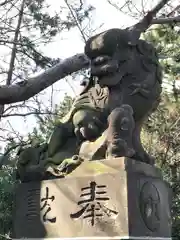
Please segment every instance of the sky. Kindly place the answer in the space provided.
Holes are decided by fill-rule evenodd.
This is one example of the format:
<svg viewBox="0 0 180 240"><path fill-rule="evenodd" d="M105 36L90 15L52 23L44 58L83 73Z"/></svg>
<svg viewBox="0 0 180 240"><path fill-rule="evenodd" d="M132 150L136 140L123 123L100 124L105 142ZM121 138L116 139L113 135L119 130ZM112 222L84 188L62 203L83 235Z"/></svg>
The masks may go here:
<svg viewBox="0 0 180 240"><path fill-rule="evenodd" d="M131 25L133 22L131 18L125 15L120 13L105 0L86 0L86 2L92 5L96 8L93 14L93 24L94 28L100 26L103 22L103 25L99 31L103 31L112 28L120 27L124 25ZM77 53L78 52L83 52L84 48L84 43L81 39L81 35L77 28L75 28L75 29L63 35L60 40L62 44L60 44L59 40L58 40L52 44L44 48L44 52L48 54L53 57L55 56L64 58L65 57L69 57ZM48 0L49 4L51 4L53 10L53 7L57 8L57 1L55 0ZM123 22L125 23L127 24L123 24Z"/></svg>
<svg viewBox="0 0 180 240"><path fill-rule="evenodd" d="M95 7L95 11L93 13L92 28L97 29L95 33L100 32L106 30L110 28L117 28L130 26L135 23L133 19L127 15L122 14L109 4L107 0L86 0L86 4L90 4L89 3ZM74 27L74 29L64 33L56 37L52 43L44 45L42 48L43 54L50 57L64 59L71 56L75 55L77 53L82 53L84 50L84 43L82 39L81 35L78 29ZM26 136L28 132L31 132L33 128L37 125L34 116L29 116L28 118L24 119L20 117L16 117L6 118L0 123L1 127L14 131L22 135ZM61 90L54 94L53 100L53 104L58 103L63 100L64 94L67 93L72 96L78 95L81 88L78 81L73 81L71 76L65 80L61 80L53 85L53 89L57 89ZM47 2L50 6L50 13L54 11L58 11L60 8L60 3L62 4L63 1L51 0L47 0ZM45 105L48 104L52 87L45 91L46 94L42 94L41 99ZM153 3L154 4L158 1L152 0L150 5L148 8L151 8ZM71 88L67 81L69 81L74 90ZM134 0L137 2L142 2L139 0ZM99 30L99 25L101 27Z"/></svg>

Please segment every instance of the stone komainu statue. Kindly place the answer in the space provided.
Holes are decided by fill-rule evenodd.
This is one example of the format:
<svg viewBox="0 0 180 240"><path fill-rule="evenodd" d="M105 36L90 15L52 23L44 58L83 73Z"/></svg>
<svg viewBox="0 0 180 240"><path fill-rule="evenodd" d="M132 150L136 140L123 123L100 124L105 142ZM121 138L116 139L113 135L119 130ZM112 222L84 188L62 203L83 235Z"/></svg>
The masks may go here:
<svg viewBox="0 0 180 240"><path fill-rule="evenodd" d="M29 179L36 170L43 177L45 172L49 171L53 175L57 175L69 166L78 165L81 159L85 159L90 160L124 156L148 163L153 164L153 158L146 153L141 144L140 137L140 133L143 122L147 117L158 105L160 98L162 78L162 73L155 48L150 44L143 40L138 39L134 40L130 31L118 29L111 29L90 38L87 42L85 48L85 54L89 57L91 64L90 63L91 76L87 85L75 101L70 112L59 124L55 129L51 137L46 150L43 154L39 153L39 157L35 164L30 164L31 161L29 153L29 160L23 158L23 154L19 156L18 166L20 179ZM27 163L22 165L23 161Z"/></svg>

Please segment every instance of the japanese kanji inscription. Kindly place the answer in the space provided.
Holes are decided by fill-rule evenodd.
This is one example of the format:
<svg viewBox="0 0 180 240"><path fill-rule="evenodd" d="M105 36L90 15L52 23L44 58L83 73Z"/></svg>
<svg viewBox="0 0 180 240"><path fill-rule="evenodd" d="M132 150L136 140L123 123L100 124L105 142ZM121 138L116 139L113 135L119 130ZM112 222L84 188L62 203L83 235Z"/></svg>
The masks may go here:
<svg viewBox="0 0 180 240"><path fill-rule="evenodd" d="M56 221L56 217L50 218L49 219L48 214L51 210L51 201L52 203L55 199L55 196L53 195L50 196L49 193L49 189L48 187L44 188L46 189L46 194L44 198L41 198L41 201L42 205L40 209L41 211L44 210L45 210L44 214L43 215L43 221L45 222L49 221L51 223L55 223Z"/></svg>
<svg viewBox="0 0 180 240"><path fill-rule="evenodd" d="M100 217L104 217L102 216L107 215L108 217L112 217L110 216L115 215L115 217L118 213L117 211L110 209L103 205L103 203L111 199L107 196L107 189L106 191L107 186L105 185L98 185L95 181L91 181L88 187L85 187L81 189L81 193L82 192L80 196L81 200L79 200L77 204L83 207L78 211L75 213L70 214L70 217L73 219L77 219L81 217L85 219L85 218L90 219L91 225L94 226L95 220L95 218Z"/></svg>

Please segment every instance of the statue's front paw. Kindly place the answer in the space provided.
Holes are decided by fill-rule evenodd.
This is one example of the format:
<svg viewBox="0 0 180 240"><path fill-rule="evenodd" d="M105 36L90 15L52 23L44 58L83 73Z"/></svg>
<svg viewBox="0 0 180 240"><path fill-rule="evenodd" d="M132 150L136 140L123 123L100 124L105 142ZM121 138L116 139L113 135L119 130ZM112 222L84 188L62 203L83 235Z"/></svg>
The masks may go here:
<svg viewBox="0 0 180 240"><path fill-rule="evenodd" d="M71 172L75 169L81 164L82 160L79 156L75 155L71 158L65 159L57 168L58 171L65 174L69 174Z"/></svg>
<svg viewBox="0 0 180 240"><path fill-rule="evenodd" d="M117 140L112 143L108 144L107 153L106 151L106 156L107 158L118 157L132 157L135 153L135 151L132 147L128 146L128 145L124 140L120 139Z"/></svg>

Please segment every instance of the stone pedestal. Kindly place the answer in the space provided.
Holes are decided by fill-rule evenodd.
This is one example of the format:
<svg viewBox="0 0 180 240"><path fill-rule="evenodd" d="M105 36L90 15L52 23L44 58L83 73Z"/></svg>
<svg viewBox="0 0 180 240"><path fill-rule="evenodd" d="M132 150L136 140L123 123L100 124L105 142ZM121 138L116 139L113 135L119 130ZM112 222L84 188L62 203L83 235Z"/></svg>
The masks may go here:
<svg viewBox="0 0 180 240"><path fill-rule="evenodd" d="M43 238L47 237L66 238L80 238L89 239L92 237L105 237L105 239L110 239L114 237L117 239L171 239L171 226L169 188L166 182L162 180L161 174L158 169L149 165L126 158L116 158L118 159L87 162L82 163L77 169L65 178L45 181L20 184L17 188L16 195L16 203L14 215L14 238Z"/></svg>

